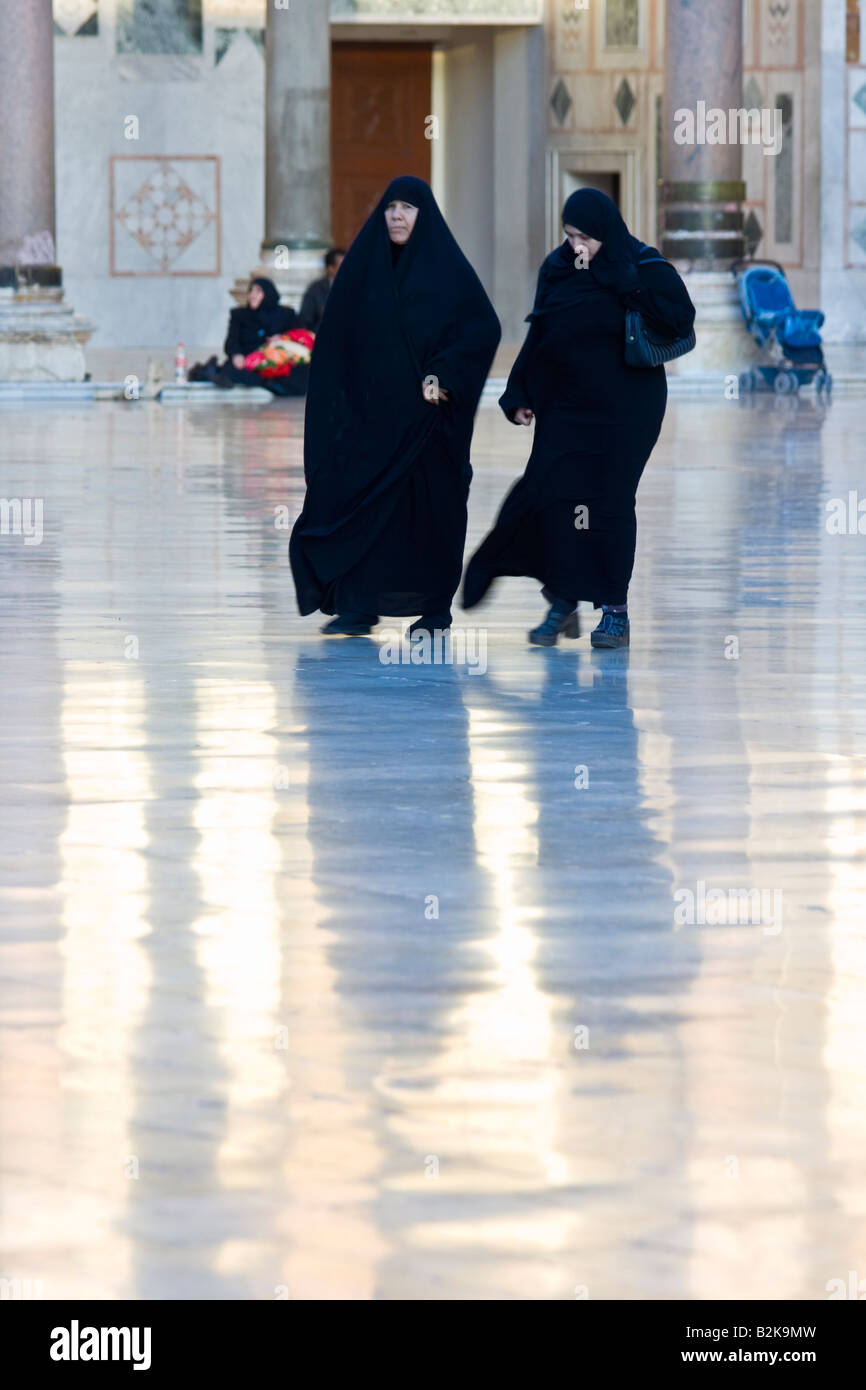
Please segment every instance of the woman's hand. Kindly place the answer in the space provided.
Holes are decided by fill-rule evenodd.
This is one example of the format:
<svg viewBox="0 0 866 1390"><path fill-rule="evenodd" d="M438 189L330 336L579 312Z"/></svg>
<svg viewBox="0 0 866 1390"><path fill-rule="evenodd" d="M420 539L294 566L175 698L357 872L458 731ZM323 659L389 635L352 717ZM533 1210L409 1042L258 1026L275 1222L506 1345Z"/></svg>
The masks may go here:
<svg viewBox="0 0 866 1390"><path fill-rule="evenodd" d="M232 365L238 369L243 369L245 361L245 356L242 354L235 354L232 358Z"/></svg>
<svg viewBox="0 0 866 1390"><path fill-rule="evenodd" d="M528 426L532 424L534 417L532 409L522 407L515 410L512 417L515 424L524 426Z"/></svg>

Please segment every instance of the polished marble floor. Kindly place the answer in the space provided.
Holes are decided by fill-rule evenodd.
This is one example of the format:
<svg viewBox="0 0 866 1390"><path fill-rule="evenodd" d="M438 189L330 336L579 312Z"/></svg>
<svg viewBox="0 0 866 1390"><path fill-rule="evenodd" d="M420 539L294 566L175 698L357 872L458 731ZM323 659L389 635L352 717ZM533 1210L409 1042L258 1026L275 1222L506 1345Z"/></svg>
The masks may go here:
<svg viewBox="0 0 866 1390"><path fill-rule="evenodd" d="M631 651L529 650L524 633L543 609L530 581L505 581L471 622L474 664L383 664L377 641L325 642L294 610L284 527L301 503L301 414L296 403L208 408L133 403L0 411L0 495L42 501L42 541L8 508L0 541L0 968L0 1277L37 1281L44 1298L373 1299L826 1299L829 1280L866 1279L866 537L855 530L866 460L862 399L764 399L674 401L641 491ZM478 420L470 543L479 537L524 460L529 436L485 408ZM847 534L827 530L834 498L845 508Z"/></svg>

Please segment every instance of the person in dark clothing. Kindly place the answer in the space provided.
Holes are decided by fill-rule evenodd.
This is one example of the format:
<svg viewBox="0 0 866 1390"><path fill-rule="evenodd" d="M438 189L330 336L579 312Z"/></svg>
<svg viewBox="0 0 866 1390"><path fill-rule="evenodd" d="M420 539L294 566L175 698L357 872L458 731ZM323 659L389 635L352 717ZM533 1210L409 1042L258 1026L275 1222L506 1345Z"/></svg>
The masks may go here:
<svg viewBox="0 0 866 1390"><path fill-rule="evenodd" d="M277 395L305 395L310 367L302 363L295 365L288 377L264 377L258 371L245 369L244 361L249 354L264 348L268 341L301 326L298 314L290 307L281 305L278 289L270 279L261 276L251 281L246 305L231 310L225 348L227 360L212 377L215 384L225 390L240 385L264 387Z"/></svg>
<svg viewBox="0 0 866 1390"><path fill-rule="evenodd" d="M344 248L332 248L327 253L324 260L326 272L325 276L311 283L306 291L301 305L300 316L302 326L317 334L319 329L331 287L346 254Z"/></svg>
<svg viewBox="0 0 866 1390"><path fill-rule="evenodd" d="M451 604L460 580L471 474L469 455L476 410L500 337L499 321L475 273L456 243L426 182L406 175L393 181L351 247L332 288L313 356L306 414L305 443L306 499L291 538L290 555L300 613L318 610L337 616L323 630L329 634L366 635L381 615L421 617L409 631L447 629L451 623Z"/></svg>
<svg viewBox="0 0 866 1390"><path fill-rule="evenodd" d="M562 213L566 241L542 263L528 334L499 404L515 425L538 424L526 471L507 496L494 527L469 562L464 587L464 607L478 605L498 575L519 575L539 578L550 609L546 619L528 635L533 644L550 646L561 636L579 637L577 603L585 599L602 608L602 618L591 639L596 647L628 646L630 633L626 602L636 544L635 494L642 472L659 435L668 396L664 367L638 368L625 365L625 308L638 308L652 331L671 339L690 332L696 313L680 276L655 250L631 236L614 202L597 189L582 189L570 196Z"/></svg>

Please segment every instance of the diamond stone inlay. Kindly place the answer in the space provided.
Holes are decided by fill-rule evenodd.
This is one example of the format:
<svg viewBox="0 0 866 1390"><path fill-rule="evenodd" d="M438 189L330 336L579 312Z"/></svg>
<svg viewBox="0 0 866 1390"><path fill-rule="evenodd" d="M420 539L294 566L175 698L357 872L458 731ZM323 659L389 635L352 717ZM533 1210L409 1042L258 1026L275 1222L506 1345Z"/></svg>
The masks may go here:
<svg viewBox="0 0 866 1390"><path fill-rule="evenodd" d="M177 170L167 161L161 161L159 170L150 176L115 213L116 218L157 263L164 273L183 252L215 218L215 214L187 184Z"/></svg>
<svg viewBox="0 0 866 1390"><path fill-rule="evenodd" d="M572 105L572 99L562 78L559 78L551 98L551 106L558 123L562 125L567 117Z"/></svg>
<svg viewBox="0 0 866 1390"><path fill-rule="evenodd" d="M744 106L748 109L760 109L763 103L761 90L759 85L754 76L751 74L744 88L743 95Z"/></svg>
<svg viewBox="0 0 866 1390"><path fill-rule="evenodd" d="M750 209L744 221L743 231L747 254L752 257L763 236L763 230L754 210Z"/></svg>
<svg viewBox="0 0 866 1390"><path fill-rule="evenodd" d="M614 98L614 103L623 124L627 123L636 103L636 99L626 78L622 78Z"/></svg>

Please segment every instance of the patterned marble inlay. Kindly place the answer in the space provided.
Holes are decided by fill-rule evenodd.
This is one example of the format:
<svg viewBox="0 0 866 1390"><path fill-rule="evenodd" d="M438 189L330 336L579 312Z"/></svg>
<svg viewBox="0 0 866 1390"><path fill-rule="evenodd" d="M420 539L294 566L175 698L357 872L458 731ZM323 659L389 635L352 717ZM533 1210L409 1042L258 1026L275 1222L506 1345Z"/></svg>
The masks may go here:
<svg viewBox="0 0 866 1390"><path fill-rule="evenodd" d="M219 168L216 156L193 156L165 158L138 156L114 156L112 162L112 275L158 274L219 274L218 210L219 206ZM194 243L198 243L194 256L184 255Z"/></svg>
<svg viewBox="0 0 866 1390"><path fill-rule="evenodd" d="M553 92L550 103L557 121L559 125L563 125L573 104L572 99L562 78L560 78L557 83Z"/></svg>
<svg viewBox="0 0 866 1390"><path fill-rule="evenodd" d="M614 103L622 123L626 125L635 105L636 99L627 79L623 77L617 89L614 99Z"/></svg>
<svg viewBox="0 0 866 1390"><path fill-rule="evenodd" d="M762 64L767 67L796 65L798 58L798 0L761 0L760 21Z"/></svg>
<svg viewBox="0 0 866 1390"><path fill-rule="evenodd" d="M604 44L608 48L637 48L639 43L639 0L606 0L605 15Z"/></svg>
<svg viewBox="0 0 866 1390"><path fill-rule="evenodd" d="M92 36L98 34L98 0L53 0L53 12L55 32L63 36Z"/></svg>
<svg viewBox="0 0 866 1390"><path fill-rule="evenodd" d="M117 51L121 53L168 55L201 53L203 39L202 0L117 0Z"/></svg>
<svg viewBox="0 0 866 1390"><path fill-rule="evenodd" d="M557 70L574 71L587 65L589 56L589 8L577 8L573 0L557 0L555 31L555 66Z"/></svg>
<svg viewBox="0 0 866 1390"><path fill-rule="evenodd" d="M866 83L864 83L853 96L853 100L865 115L866 113Z"/></svg>
<svg viewBox="0 0 866 1390"><path fill-rule="evenodd" d="M866 220L864 220L851 229L851 239L866 253Z"/></svg>
<svg viewBox="0 0 866 1390"><path fill-rule="evenodd" d="M791 13L792 7L791 0L765 0L766 26L765 32L770 44L774 46L782 46L785 42L791 29Z"/></svg>

